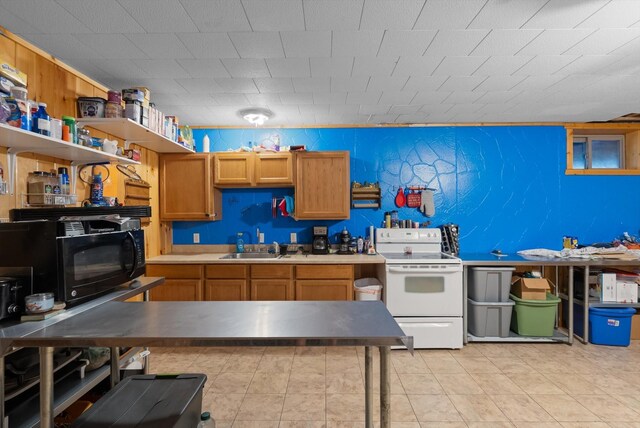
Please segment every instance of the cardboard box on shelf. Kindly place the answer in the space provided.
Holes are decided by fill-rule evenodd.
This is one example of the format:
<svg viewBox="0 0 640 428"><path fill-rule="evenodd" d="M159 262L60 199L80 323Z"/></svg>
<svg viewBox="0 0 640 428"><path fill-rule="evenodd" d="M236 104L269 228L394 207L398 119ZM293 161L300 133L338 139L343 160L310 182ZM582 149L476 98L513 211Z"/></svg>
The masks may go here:
<svg viewBox="0 0 640 428"><path fill-rule="evenodd" d="M549 281L543 278L526 278L515 276L512 278L511 293L522 299L529 300L546 300L547 298L546 294L550 289Z"/></svg>
<svg viewBox="0 0 640 428"><path fill-rule="evenodd" d="M616 301L619 303L638 303L638 284L634 282L624 281L617 281L616 286Z"/></svg>
<svg viewBox="0 0 640 428"><path fill-rule="evenodd" d="M16 85L23 87L27 87L27 77L26 73L22 72L16 68L2 57L0 57L0 76L4 77L9 80Z"/></svg>
<svg viewBox="0 0 640 428"><path fill-rule="evenodd" d="M616 292L617 288L616 283L617 281L615 273L601 273L598 278L598 282L600 287L600 298L601 302L616 302Z"/></svg>

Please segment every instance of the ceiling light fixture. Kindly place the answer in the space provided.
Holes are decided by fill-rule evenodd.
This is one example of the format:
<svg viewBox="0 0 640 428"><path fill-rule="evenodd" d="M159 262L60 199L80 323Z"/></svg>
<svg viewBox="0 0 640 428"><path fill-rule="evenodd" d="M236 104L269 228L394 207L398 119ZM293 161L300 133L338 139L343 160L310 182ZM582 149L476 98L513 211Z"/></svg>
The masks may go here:
<svg viewBox="0 0 640 428"><path fill-rule="evenodd" d="M261 108L253 108L239 111L238 114L243 118L256 127L264 125L264 123L272 117L274 113L267 109Z"/></svg>

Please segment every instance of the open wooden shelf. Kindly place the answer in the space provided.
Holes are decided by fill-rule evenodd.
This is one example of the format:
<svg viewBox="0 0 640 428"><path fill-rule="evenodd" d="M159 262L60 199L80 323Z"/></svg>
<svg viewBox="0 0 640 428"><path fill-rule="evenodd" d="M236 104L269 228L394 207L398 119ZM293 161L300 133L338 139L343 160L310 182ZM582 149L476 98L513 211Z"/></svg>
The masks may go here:
<svg viewBox="0 0 640 428"><path fill-rule="evenodd" d="M80 145L49 137L14 127L4 124L0 124L0 146L9 148L19 152L30 152L81 163L117 162L129 164L140 164L130 159L100 151Z"/></svg>
<svg viewBox="0 0 640 428"><path fill-rule="evenodd" d="M148 149L158 153L194 153L194 151L178 143L127 118L78 118L77 120L79 125L90 127L125 140L129 142Z"/></svg>

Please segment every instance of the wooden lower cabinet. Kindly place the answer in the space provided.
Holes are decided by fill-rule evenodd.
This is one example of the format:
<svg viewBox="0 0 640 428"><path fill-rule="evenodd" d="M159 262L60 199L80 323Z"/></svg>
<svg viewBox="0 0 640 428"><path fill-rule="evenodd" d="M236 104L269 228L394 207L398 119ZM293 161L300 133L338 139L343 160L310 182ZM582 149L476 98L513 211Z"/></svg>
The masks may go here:
<svg viewBox="0 0 640 428"><path fill-rule="evenodd" d="M317 280L296 280L296 285L295 290L296 296L296 300L312 300L316 301L321 300L353 300L353 280L333 280L319 279Z"/></svg>
<svg viewBox="0 0 640 428"><path fill-rule="evenodd" d="M198 301L202 300L202 281L194 279L165 279L165 283L150 290L150 300L155 301Z"/></svg>
<svg viewBox="0 0 640 428"><path fill-rule="evenodd" d="M165 283L150 290L150 300L155 301L200 301L203 297L202 285L203 265L147 265L146 270L146 275L153 277L165 277Z"/></svg>
<svg viewBox="0 0 640 428"><path fill-rule="evenodd" d="M298 265L296 268L296 278L295 295L296 300L353 300L353 286L354 270L353 265Z"/></svg>
<svg viewBox="0 0 640 428"><path fill-rule="evenodd" d="M220 264L203 265L147 265L147 276L165 276L165 283L149 291L151 300L160 301L233 301L252 300L256 301L313 300L354 300L353 287L354 265L294 265L272 264Z"/></svg>
<svg viewBox="0 0 640 428"><path fill-rule="evenodd" d="M239 301L248 300L249 296L248 281L243 279L207 279L205 285L204 300L209 301Z"/></svg>
<svg viewBox="0 0 640 428"><path fill-rule="evenodd" d="M294 290L293 281L286 279L251 279L251 300L262 301L268 300L273 301L294 300Z"/></svg>

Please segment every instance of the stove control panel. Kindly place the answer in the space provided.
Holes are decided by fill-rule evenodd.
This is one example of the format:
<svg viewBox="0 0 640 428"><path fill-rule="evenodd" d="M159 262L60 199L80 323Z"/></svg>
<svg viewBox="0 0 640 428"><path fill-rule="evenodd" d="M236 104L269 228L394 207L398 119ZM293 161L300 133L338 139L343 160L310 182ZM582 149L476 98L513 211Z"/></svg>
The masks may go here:
<svg viewBox="0 0 640 428"><path fill-rule="evenodd" d="M400 229L394 229L380 228L376 230L376 243L382 243L386 242L391 243L409 243L413 242L420 243L440 243L442 239L441 230L437 228L409 229L408 228Z"/></svg>

